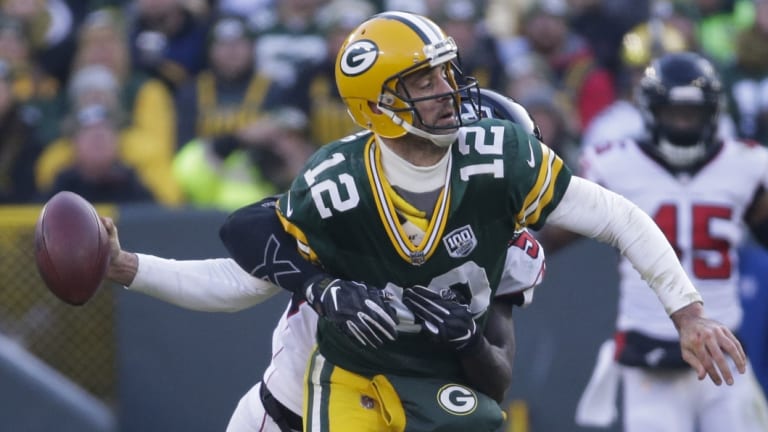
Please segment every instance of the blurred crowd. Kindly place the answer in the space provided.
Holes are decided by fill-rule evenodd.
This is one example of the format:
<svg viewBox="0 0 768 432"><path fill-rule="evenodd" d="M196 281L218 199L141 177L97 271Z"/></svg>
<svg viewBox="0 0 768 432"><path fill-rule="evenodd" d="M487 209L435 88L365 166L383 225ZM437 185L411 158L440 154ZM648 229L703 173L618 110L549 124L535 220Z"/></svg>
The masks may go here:
<svg viewBox="0 0 768 432"><path fill-rule="evenodd" d="M768 0L150 0L0 0L0 203L41 202L62 189L77 192L93 202L155 202L165 206L187 205L232 210L286 188L306 159L319 146L356 131L336 91L333 75L335 55L347 33L367 17L381 10L405 10L430 16L458 42L462 71L478 78L482 86L508 94L528 108L541 128L545 142L573 166L582 146L643 133L642 118L633 104L632 85L652 57L670 51L693 50L715 61L727 86L727 115L719 133L768 143Z"/></svg>

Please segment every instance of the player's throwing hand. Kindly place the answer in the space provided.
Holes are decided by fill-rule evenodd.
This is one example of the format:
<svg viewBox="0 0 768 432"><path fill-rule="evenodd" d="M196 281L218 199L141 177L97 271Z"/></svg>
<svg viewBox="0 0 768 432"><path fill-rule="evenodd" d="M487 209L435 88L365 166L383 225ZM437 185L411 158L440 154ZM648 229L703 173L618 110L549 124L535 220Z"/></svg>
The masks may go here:
<svg viewBox="0 0 768 432"><path fill-rule="evenodd" d="M738 371L743 374L746 370L746 356L741 345L733 334L726 326L702 316L703 306L699 303L693 303L675 312L671 316L679 333L683 359L695 369L700 380L708 375L716 385L721 385L724 379L729 386L733 384L733 375L726 357L726 354L732 358Z"/></svg>

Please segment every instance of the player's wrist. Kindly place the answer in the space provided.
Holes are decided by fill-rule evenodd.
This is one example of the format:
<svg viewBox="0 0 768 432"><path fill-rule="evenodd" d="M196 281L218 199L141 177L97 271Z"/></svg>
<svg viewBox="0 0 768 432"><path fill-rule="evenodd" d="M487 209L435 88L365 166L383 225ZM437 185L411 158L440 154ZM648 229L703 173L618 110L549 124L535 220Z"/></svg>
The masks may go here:
<svg viewBox="0 0 768 432"><path fill-rule="evenodd" d="M107 269L106 279L120 284L126 286L130 286L133 282L138 272L139 260L137 254L121 250L114 258L110 259L110 263Z"/></svg>
<svg viewBox="0 0 768 432"><path fill-rule="evenodd" d="M317 313L323 316L325 313L322 303L322 293L334 279L329 275L322 273L309 278L305 283L303 289L304 296L307 303L313 307Z"/></svg>
<svg viewBox="0 0 768 432"><path fill-rule="evenodd" d="M476 334L472 339L462 346L456 350L461 357L467 358L471 358L480 356L484 355L489 350L491 346L485 337L481 334Z"/></svg>
<svg viewBox="0 0 768 432"><path fill-rule="evenodd" d="M703 311L704 311L702 302L693 302L679 309L671 314L670 317L678 331L682 328L689 322L703 317Z"/></svg>
<svg viewBox="0 0 768 432"><path fill-rule="evenodd" d="M658 290L657 293L658 297L667 313L670 317L678 311L696 303L700 303L703 304L703 299L698 291L694 288L692 284L690 284L675 292L669 292L669 290Z"/></svg>

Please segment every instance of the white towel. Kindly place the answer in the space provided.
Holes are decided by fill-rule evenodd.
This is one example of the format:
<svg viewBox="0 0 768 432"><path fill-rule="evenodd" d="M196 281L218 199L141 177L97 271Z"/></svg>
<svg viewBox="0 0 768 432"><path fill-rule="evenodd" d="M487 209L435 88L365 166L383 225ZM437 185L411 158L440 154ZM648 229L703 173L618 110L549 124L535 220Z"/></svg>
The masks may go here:
<svg viewBox="0 0 768 432"><path fill-rule="evenodd" d="M613 340L607 340L601 345L598 355L596 364L590 379L578 403L575 416L576 425L588 427L608 427L618 418L617 395L620 379L620 367L614 360L615 345Z"/></svg>

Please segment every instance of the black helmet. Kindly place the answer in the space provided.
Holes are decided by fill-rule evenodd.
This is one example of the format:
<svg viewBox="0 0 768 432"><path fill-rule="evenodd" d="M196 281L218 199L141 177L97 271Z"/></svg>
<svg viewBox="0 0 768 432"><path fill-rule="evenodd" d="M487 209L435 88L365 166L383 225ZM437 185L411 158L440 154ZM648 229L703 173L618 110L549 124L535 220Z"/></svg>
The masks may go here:
<svg viewBox="0 0 768 432"><path fill-rule="evenodd" d="M722 84L712 64L702 56L689 52L679 52L664 55L652 61L646 69L637 89L637 100L652 140L661 156L671 165L680 167L689 166L703 159L716 145L716 135L722 95Z"/></svg>
<svg viewBox="0 0 768 432"><path fill-rule="evenodd" d="M541 132L528 111L521 105L511 98L492 90L481 88L479 91L479 102L477 101L478 97L476 93L472 93L470 97L462 96L462 108L461 106L462 117L472 120L469 117L475 116L474 112L479 112L481 116L488 118L496 118L509 120L519 125L530 134L534 135L537 139L542 140Z"/></svg>

